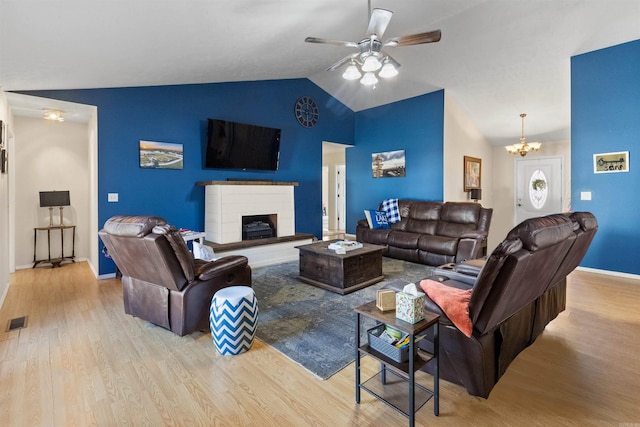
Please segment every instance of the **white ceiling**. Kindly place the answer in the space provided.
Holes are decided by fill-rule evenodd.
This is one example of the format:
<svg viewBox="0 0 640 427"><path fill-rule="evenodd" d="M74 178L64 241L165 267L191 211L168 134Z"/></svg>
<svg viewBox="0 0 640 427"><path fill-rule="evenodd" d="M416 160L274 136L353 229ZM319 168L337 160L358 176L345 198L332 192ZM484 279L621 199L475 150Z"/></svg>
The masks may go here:
<svg viewBox="0 0 640 427"><path fill-rule="evenodd" d="M399 75L391 81L383 80L373 89L341 79L342 70L329 72L323 70L354 50L345 47L304 43L305 36L354 41L364 38L368 22L367 0L182 0L0 0L0 85L4 91L117 87L299 78L307 78L356 111L445 88L493 145L505 145L517 141L521 130L520 113L527 113L525 132L528 141L554 141L570 139L570 56L634 40L640 39L640 0L372 0L372 7L391 9L394 13L384 38L442 29L442 41L434 44L389 48L390 54L402 64ZM41 107L20 105L21 96L8 99L18 115Z"/></svg>

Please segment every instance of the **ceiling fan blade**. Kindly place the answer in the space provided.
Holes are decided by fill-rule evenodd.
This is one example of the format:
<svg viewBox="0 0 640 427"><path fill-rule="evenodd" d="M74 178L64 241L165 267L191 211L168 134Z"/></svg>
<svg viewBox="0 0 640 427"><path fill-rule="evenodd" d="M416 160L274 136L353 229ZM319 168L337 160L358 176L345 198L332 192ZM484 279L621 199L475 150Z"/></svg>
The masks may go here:
<svg viewBox="0 0 640 427"><path fill-rule="evenodd" d="M369 25L367 31L367 36L372 36L370 35L375 34L378 39L381 39L383 34L387 27L393 14L391 11L377 8L372 10Z"/></svg>
<svg viewBox="0 0 640 427"><path fill-rule="evenodd" d="M436 42L440 41L441 37L441 30L436 30L434 31L397 37L392 38L385 42L384 46L392 46L390 47L399 46L397 47L429 43Z"/></svg>
<svg viewBox="0 0 640 427"><path fill-rule="evenodd" d="M349 55L335 63L325 70L327 71L331 71L335 70L355 58L360 54L358 53L354 53L350 55Z"/></svg>
<svg viewBox="0 0 640 427"><path fill-rule="evenodd" d="M333 40L325 39L314 37L307 37L306 39L305 37L305 42L314 43L325 44L329 44L348 47L354 47L358 48L357 43L345 41Z"/></svg>

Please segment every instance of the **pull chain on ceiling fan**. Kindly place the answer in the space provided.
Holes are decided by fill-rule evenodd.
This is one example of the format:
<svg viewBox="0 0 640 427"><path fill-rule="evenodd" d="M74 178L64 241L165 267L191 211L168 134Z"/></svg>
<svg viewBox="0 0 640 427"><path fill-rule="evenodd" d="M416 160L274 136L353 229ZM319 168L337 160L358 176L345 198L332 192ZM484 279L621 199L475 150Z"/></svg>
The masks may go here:
<svg viewBox="0 0 640 427"><path fill-rule="evenodd" d="M398 47L437 42L441 40L441 31L437 30L392 38L382 41L382 37L391 19L393 12L388 10L377 8L371 10L371 0L368 1L369 23L365 38L357 42L333 40L314 37L307 37L304 42L324 44L330 44L358 49L358 51L343 58L329 67L326 71L333 71L349 63L342 77L350 81L360 79L361 83L368 86L375 85L378 81L375 71L379 77L388 78L396 76L400 65L384 48L391 47Z"/></svg>

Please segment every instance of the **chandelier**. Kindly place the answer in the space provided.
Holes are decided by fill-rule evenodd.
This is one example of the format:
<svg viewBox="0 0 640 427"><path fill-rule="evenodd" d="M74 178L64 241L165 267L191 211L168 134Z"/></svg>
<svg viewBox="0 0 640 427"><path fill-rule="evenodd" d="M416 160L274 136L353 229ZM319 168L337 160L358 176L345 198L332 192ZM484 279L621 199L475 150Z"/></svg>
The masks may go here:
<svg viewBox="0 0 640 427"><path fill-rule="evenodd" d="M505 148L509 153L514 155L519 154L523 157L527 155L531 151L538 151L541 146L541 142L536 142L526 143L524 135L524 119L527 115L523 113L519 115L522 119L522 135L519 143L511 145L506 146Z"/></svg>
<svg viewBox="0 0 640 427"><path fill-rule="evenodd" d="M375 85L379 81L377 77L390 78L398 75L398 70L399 64L389 56L382 51L382 43L372 35L371 39L367 39L360 42L358 46L360 53L355 55L350 61L350 65L346 69L342 76L345 80L355 80L360 79L360 83L366 86L370 86Z"/></svg>

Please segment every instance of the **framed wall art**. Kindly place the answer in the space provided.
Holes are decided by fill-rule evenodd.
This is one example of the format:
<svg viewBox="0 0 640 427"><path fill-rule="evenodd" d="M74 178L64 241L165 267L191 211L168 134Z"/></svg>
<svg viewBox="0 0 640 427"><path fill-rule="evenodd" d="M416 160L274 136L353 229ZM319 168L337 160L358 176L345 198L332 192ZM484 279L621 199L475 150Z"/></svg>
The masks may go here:
<svg viewBox="0 0 640 427"><path fill-rule="evenodd" d="M629 172L629 154L628 150L623 152L615 152L595 154L593 155L594 173L606 173Z"/></svg>
<svg viewBox="0 0 640 427"><path fill-rule="evenodd" d="M372 153L372 178L397 177L406 177L405 154L405 150L396 150L398 151L393 151L377 153Z"/></svg>
<svg viewBox="0 0 640 427"><path fill-rule="evenodd" d="M157 142L140 140L139 144L140 162L140 168L146 168L177 169L183 169L183 144Z"/></svg>
<svg viewBox="0 0 640 427"><path fill-rule="evenodd" d="M463 170L464 172L463 181L464 187L464 191L467 192L473 189L481 189L481 159L467 156L464 156L464 166Z"/></svg>

